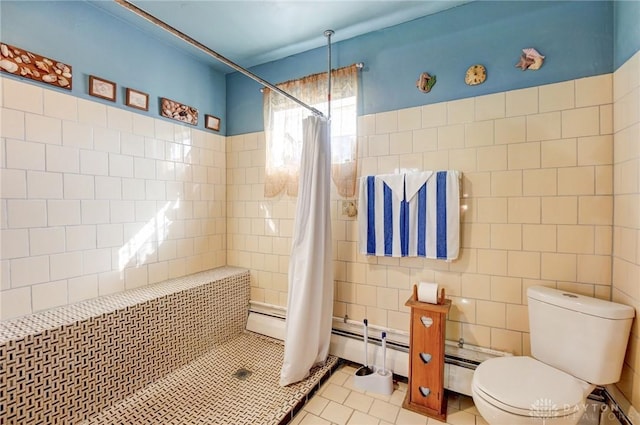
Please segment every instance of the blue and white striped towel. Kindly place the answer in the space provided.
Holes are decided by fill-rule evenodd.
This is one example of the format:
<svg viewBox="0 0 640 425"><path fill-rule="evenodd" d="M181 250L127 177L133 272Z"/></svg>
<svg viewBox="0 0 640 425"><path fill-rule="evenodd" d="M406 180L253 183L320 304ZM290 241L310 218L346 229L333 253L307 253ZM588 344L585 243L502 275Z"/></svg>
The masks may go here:
<svg viewBox="0 0 640 425"><path fill-rule="evenodd" d="M399 257L410 256L418 256L435 259L455 260L459 253L459 172L452 170L447 171L429 171L414 173L362 177L360 183L359 203L361 212L359 216L359 248L361 253L368 255Z"/></svg>
<svg viewBox="0 0 640 425"><path fill-rule="evenodd" d="M366 219L359 221L359 233L367 235L363 252L370 255L401 257L400 219L404 201L404 174L387 174L381 175L362 177L360 187L360 205L368 207L362 213Z"/></svg>

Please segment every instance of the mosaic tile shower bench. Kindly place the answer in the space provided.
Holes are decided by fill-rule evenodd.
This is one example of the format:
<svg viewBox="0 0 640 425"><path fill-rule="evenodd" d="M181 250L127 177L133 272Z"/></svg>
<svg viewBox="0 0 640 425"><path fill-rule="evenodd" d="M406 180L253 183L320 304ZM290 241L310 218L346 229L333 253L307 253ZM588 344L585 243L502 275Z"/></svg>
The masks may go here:
<svg viewBox="0 0 640 425"><path fill-rule="evenodd" d="M0 323L0 423L9 425L54 424L129 424L242 423L242 415L247 417L244 423L285 424L290 413L337 363L335 358L313 371L311 378L300 384L280 389L276 381L282 358L282 344L277 341L245 332L251 277L246 269L223 267L185 277ZM219 397L236 392L266 399L267 405L260 412L239 398L224 397L226 403L217 403ZM229 375L241 366L255 372L243 382Z"/></svg>

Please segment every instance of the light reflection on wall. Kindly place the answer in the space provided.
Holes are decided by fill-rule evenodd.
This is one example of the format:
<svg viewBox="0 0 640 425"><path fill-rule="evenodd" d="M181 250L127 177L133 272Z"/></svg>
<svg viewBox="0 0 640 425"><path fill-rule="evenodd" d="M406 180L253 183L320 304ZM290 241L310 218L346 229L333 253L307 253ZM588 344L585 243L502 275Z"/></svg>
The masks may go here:
<svg viewBox="0 0 640 425"><path fill-rule="evenodd" d="M169 201L130 239L118 250L119 258L119 271L123 271L132 259L136 256L136 266L144 264L146 259L154 253L157 248L166 240L169 232L169 228L173 222L168 216L167 211L171 208L175 210L179 209L180 205L179 197L175 202ZM157 240L157 244L148 243Z"/></svg>
<svg viewBox="0 0 640 425"><path fill-rule="evenodd" d="M278 231L276 223L272 218L270 209L268 208L268 204L264 202L260 202L260 210L262 211L262 215L265 219L265 223L268 229L268 234L272 235L276 235Z"/></svg>

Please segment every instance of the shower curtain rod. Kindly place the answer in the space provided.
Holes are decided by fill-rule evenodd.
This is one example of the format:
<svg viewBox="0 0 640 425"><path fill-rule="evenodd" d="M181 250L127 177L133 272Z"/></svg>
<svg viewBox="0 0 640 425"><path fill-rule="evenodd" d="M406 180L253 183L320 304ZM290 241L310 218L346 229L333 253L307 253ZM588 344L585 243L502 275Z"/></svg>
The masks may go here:
<svg viewBox="0 0 640 425"><path fill-rule="evenodd" d="M301 106L309 110L314 114L320 117L327 118L321 111L309 105L246 69L223 56L199 42L138 7L126 0L114 0L115 2L155 25L156 25L175 36L204 52L221 62L246 76L280 94L297 103Z"/></svg>

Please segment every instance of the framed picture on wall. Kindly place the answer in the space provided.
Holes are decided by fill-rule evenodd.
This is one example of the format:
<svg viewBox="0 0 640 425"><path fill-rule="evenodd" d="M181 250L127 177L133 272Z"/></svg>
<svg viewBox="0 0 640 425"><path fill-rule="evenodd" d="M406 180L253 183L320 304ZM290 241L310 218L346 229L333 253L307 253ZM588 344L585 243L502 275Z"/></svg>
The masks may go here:
<svg viewBox="0 0 640 425"><path fill-rule="evenodd" d="M196 108L165 98L160 98L160 114L165 117L179 121L196 126L198 122L198 111Z"/></svg>
<svg viewBox="0 0 640 425"><path fill-rule="evenodd" d="M91 75L89 77L89 94L92 96L97 97L115 102L116 98L116 83L95 76Z"/></svg>
<svg viewBox="0 0 640 425"><path fill-rule="evenodd" d="M146 111L149 109L149 105L148 101L149 95L140 91L129 88L126 88L126 95L125 104L130 107Z"/></svg>
<svg viewBox="0 0 640 425"><path fill-rule="evenodd" d="M212 115L205 114L205 128L216 131L219 131L220 127L220 118L217 117Z"/></svg>

